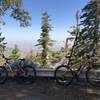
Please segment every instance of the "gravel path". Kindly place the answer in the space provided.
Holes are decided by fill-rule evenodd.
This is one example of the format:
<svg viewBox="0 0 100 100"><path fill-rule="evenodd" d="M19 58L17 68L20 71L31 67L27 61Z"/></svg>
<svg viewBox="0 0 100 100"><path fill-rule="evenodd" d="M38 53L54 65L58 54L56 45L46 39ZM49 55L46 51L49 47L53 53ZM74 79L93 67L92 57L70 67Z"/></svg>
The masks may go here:
<svg viewBox="0 0 100 100"><path fill-rule="evenodd" d="M30 85L25 85L19 84L14 81L10 80L3 85L0 85L0 100L100 100L100 88L96 88L98 89L92 87L86 83L83 84L82 82L78 83L74 82L75 83L70 86L66 87L65 87L57 85L53 79L38 78L34 84Z"/></svg>

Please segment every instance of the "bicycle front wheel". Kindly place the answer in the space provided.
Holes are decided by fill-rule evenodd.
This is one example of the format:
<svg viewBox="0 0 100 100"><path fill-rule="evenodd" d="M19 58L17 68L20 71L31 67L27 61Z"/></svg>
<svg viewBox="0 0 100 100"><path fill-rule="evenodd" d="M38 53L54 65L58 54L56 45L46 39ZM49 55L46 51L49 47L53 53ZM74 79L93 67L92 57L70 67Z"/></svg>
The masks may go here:
<svg viewBox="0 0 100 100"><path fill-rule="evenodd" d="M73 72L69 67L65 65L60 65L62 66L58 66L55 71L54 74L55 79L58 84L62 85L66 85L67 86L71 84L73 79Z"/></svg>
<svg viewBox="0 0 100 100"><path fill-rule="evenodd" d="M89 67L86 72L86 76L88 83L89 83L93 86L97 87L100 86L100 65L93 65L93 67Z"/></svg>
<svg viewBox="0 0 100 100"><path fill-rule="evenodd" d="M6 67L5 69L3 66L0 66L0 84L4 84L7 79L8 75L8 71L7 73Z"/></svg>

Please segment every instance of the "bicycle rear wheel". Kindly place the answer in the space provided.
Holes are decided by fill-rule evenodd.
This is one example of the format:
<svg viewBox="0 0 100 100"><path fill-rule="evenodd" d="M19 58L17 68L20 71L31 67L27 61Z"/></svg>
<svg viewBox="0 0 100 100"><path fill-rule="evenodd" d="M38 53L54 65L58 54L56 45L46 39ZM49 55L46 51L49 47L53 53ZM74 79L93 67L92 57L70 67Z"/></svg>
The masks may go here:
<svg viewBox="0 0 100 100"><path fill-rule="evenodd" d="M89 84L91 84L91 85L96 87L100 86L100 65L95 65L97 64L93 65L93 67L89 67L86 72L86 78Z"/></svg>
<svg viewBox="0 0 100 100"><path fill-rule="evenodd" d="M25 73L23 77L23 83L28 84L32 84L36 79L36 72L35 68L29 65L25 66L23 66L23 69Z"/></svg>
<svg viewBox="0 0 100 100"><path fill-rule="evenodd" d="M54 74L55 79L58 84L62 85L66 85L67 86L71 84L73 79L73 72L69 67L65 65L60 65L62 66L58 66L55 71Z"/></svg>
<svg viewBox="0 0 100 100"><path fill-rule="evenodd" d="M5 69L3 66L0 66L0 84L4 84L7 79L8 75L8 71L7 73L6 67Z"/></svg>

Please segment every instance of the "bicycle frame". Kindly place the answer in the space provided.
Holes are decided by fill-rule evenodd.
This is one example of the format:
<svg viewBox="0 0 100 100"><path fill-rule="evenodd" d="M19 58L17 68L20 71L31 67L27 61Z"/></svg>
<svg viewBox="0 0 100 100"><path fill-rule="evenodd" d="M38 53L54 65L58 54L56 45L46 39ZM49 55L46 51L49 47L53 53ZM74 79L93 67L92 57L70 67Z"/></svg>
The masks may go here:
<svg viewBox="0 0 100 100"><path fill-rule="evenodd" d="M86 65L90 65L90 60L84 59L79 60L77 63L76 63L68 66L75 72L75 73L78 77L82 72L85 67L86 69ZM73 68L76 68L76 66L79 66L77 70L73 70Z"/></svg>
<svg viewBox="0 0 100 100"><path fill-rule="evenodd" d="M13 65L14 61L10 62L12 60L10 59L8 60L7 58L3 66L5 67L7 71L13 73L15 76L15 71L13 67L11 65L12 63ZM17 65L18 66L17 71L23 71L21 72L25 73L23 69L22 68L21 66L20 68L21 63L20 65L20 61Z"/></svg>
<svg viewBox="0 0 100 100"><path fill-rule="evenodd" d="M11 65L10 66L11 62L8 61L6 61L3 66L7 69L7 71L10 71L13 72L13 69L12 69ZM13 63L13 62L12 62Z"/></svg>

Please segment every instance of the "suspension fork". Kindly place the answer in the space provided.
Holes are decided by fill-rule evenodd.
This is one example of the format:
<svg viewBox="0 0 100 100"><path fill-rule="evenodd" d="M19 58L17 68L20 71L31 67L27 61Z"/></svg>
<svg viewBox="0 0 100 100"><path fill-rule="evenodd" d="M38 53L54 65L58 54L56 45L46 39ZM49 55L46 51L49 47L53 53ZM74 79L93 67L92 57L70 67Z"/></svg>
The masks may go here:
<svg viewBox="0 0 100 100"><path fill-rule="evenodd" d="M4 67L5 65L6 70L8 70L8 73L9 71L13 73L13 70L9 64L5 64Z"/></svg>

